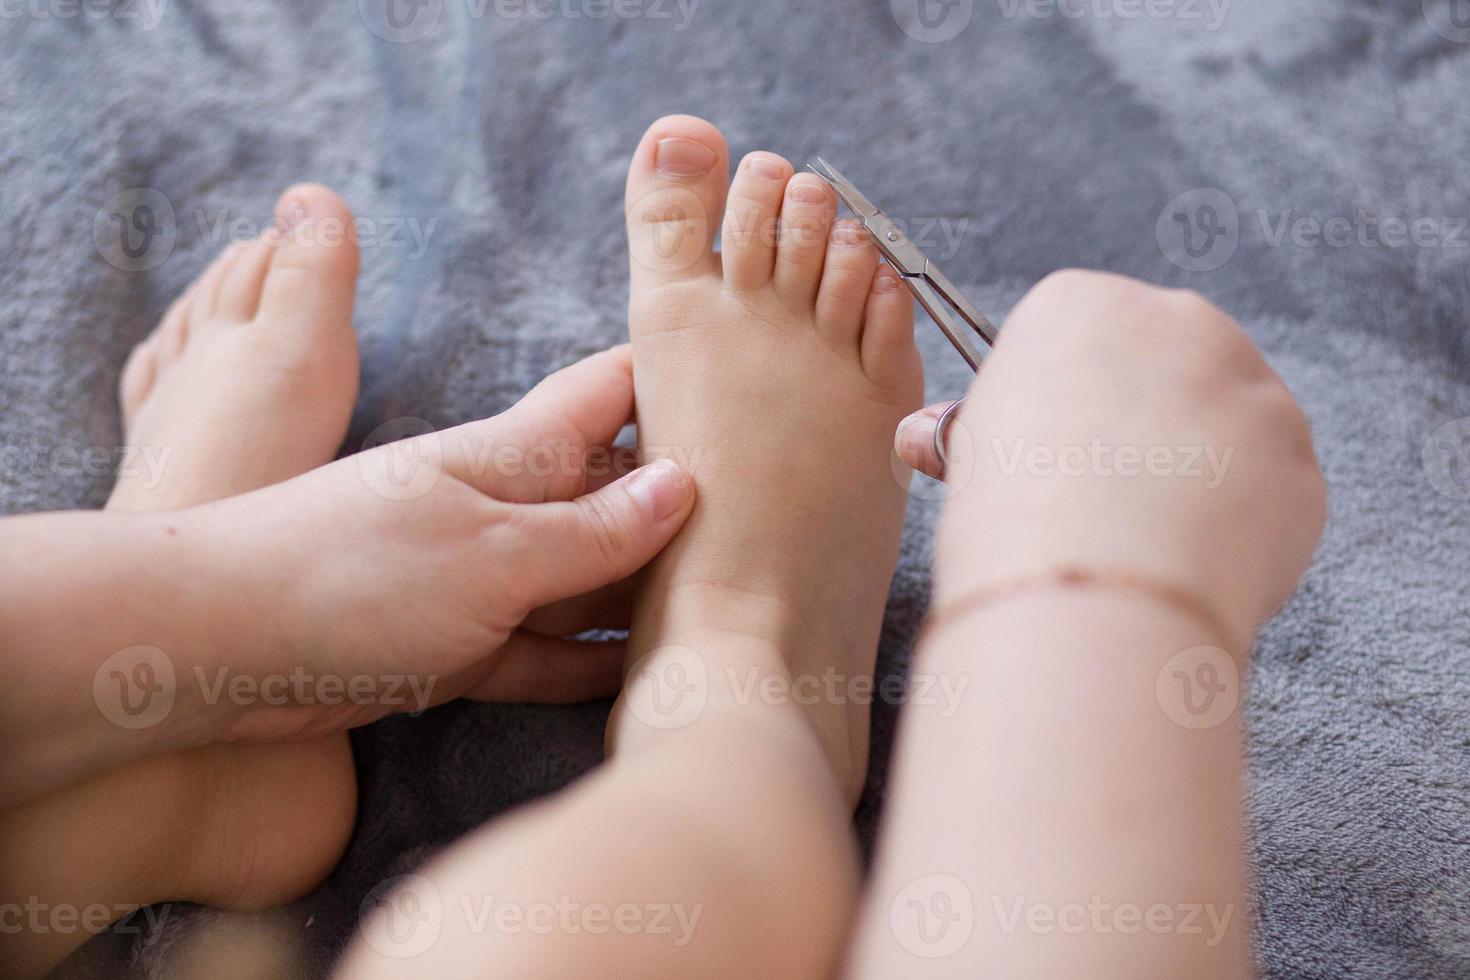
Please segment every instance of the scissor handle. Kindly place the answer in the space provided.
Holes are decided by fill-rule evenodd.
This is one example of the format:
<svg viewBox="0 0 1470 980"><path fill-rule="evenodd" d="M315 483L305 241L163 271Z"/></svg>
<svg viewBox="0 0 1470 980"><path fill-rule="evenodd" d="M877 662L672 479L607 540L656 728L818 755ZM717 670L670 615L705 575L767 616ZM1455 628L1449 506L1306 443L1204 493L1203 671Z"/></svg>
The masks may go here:
<svg viewBox="0 0 1470 980"><path fill-rule="evenodd" d="M937 419L933 439L933 447L941 467L940 479L943 479L948 466L948 431L965 402L965 398L960 398L949 405Z"/></svg>

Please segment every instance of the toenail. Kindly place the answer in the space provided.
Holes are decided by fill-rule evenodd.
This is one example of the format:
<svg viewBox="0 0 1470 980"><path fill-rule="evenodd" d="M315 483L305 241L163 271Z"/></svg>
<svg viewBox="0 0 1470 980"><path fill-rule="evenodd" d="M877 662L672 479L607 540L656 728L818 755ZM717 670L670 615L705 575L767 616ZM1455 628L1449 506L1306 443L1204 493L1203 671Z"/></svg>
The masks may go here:
<svg viewBox="0 0 1470 980"><path fill-rule="evenodd" d="M747 170L754 175L766 179L780 179L785 176L786 170L784 166L770 157L755 155L747 159Z"/></svg>
<svg viewBox="0 0 1470 980"><path fill-rule="evenodd" d="M658 172L667 176L694 177L708 172L717 161L717 153L698 141L675 137L662 139L657 143L655 153L655 167Z"/></svg>
<svg viewBox="0 0 1470 980"><path fill-rule="evenodd" d="M828 201L828 192L825 186L815 180L793 180L788 187L791 199L796 202L810 204L819 204Z"/></svg>
<svg viewBox="0 0 1470 980"><path fill-rule="evenodd" d="M845 219L834 226L831 239L836 243L844 245L862 245L866 239L866 234L861 224L851 219Z"/></svg>
<svg viewBox="0 0 1470 980"><path fill-rule="evenodd" d="M897 273L890 267L885 265L879 269L873 285L873 290L877 293L890 293L900 288L901 280Z"/></svg>
<svg viewBox="0 0 1470 980"><path fill-rule="evenodd" d="M303 220L307 213L306 201L302 196L293 194L280 201L275 210L276 226L283 232L289 231Z"/></svg>

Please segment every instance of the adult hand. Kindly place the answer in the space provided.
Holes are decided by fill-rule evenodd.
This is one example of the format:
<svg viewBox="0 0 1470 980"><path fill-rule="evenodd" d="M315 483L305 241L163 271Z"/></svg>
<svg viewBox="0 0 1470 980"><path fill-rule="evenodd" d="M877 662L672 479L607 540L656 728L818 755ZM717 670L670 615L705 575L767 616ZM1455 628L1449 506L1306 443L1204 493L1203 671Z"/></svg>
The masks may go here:
<svg viewBox="0 0 1470 980"><path fill-rule="evenodd" d="M288 580L282 652L253 658L254 665L357 676L408 675L433 688L428 704L462 696L491 700L561 702L615 694L621 679L622 643L588 643L566 638L583 630L626 626L627 579L656 555L681 527L693 506L693 483L674 461L659 461L623 476L630 459L609 447L633 411L630 352L621 346L556 373L501 416L379 447L282 486L279 500L241 502L292 515L287 521L334 545L312 548ZM372 702L337 711L246 711L231 728L235 736L270 737L363 723L394 707ZM288 547L276 535L264 562ZM214 515L220 525L239 522Z"/></svg>
<svg viewBox="0 0 1470 980"><path fill-rule="evenodd" d="M556 373L501 416L380 446L270 488L185 511L132 515L86 513L31 515L4 521L1 553L46 558L7 592L0 613L12 642L0 648L24 697L12 700L0 721L12 757L0 777L0 804L17 802L134 759L215 740L297 738L358 725L394 711L417 711L457 696L510 701L566 702L613 694L621 683L622 645L581 643L565 638L586 628L623 626L625 580L655 556L682 526L693 505L693 482L673 461L656 462L625 476L610 443L633 414L630 352L621 346Z"/></svg>
<svg viewBox="0 0 1470 980"><path fill-rule="evenodd" d="M1309 561L1325 520L1325 492L1306 420L1285 386L1232 319L1194 293L1164 290L1110 274L1070 271L1052 275L1032 290L1014 310L955 420L947 442L952 490L936 543L937 602L948 593L1062 566L1120 568L1186 589L1211 604L1238 635L1246 635L1290 596ZM896 441L900 454L914 467L934 473L933 426L944 404L907 419Z"/></svg>

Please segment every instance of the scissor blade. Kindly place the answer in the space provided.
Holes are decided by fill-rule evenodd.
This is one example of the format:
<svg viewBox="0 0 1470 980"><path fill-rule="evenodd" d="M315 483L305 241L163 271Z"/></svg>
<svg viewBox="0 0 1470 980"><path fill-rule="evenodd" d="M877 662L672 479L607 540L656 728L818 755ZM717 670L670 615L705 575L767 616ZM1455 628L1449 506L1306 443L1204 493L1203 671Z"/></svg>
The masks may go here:
<svg viewBox="0 0 1470 980"><path fill-rule="evenodd" d="M819 156L808 163L808 168L829 182L853 213L863 218L868 218L881 211L860 192L838 171Z"/></svg>
<svg viewBox="0 0 1470 980"><path fill-rule="evenodd" d="M995 343L996 333L994 326L929 259L896 222L864 196L833 167L819 156L807 166L832 185L846 204L861 220L883 256L899 273L908 287L963 358L972 368L978 370L984 355L976 341L981 340L987 347Z"/></svg>
<svg viewBox="0 0 1470 980"><path fill-rule="evenodd" d="M998 331L994 325L958 288L936 265L929 261L925 275L966 324L984 340L987 346L993 347L998 339Z"/></svg>

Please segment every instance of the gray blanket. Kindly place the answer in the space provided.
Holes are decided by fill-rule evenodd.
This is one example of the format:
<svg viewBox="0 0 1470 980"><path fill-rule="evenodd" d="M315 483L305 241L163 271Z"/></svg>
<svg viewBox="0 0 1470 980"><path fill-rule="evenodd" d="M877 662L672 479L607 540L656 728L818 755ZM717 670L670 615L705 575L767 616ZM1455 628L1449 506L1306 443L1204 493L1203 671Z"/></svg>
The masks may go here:
<svg viewBox="0 0 1470 980"><path fill-rule="evenodd" d="M623 338L626 295L621 196L625 163L643 127L666 111L702 113L723 127L736 154L767 147L799 161L821 151L905 220L982 308L1002 317L1034 281L1059 266L1092 266L1199 290L1241 319L1311 416L1331 491L1330 529L1298 597L1262 635L1248 698L1261 964L1270 977L1470 977L1470 657L1464 599L1470 578L1470 421L1470 351L1469 121L1464 106L1470 23L1441 0L925 0L803 0L394 0L391 20L382 0L216 2L31 0L4 5L0 84L0 508L7 513L100 505L119 431L113 387L125 354L223 243L220 221L264 222L277 191L302 178L333 185L375 229L365 253L357 317L366 381L352 440L387 418L410 415L447 425L502 410L543 374ZM314 975L328 970L370 888L507 808L563 786L598 763L605 704L560 709L456 704L354 733L362 807L351 850L328 882L283 915ZM219 915L180 907L160 929L100 937L66 967L70 973L179 976L179 943ZM884 633L881 670L901 674L925 603L935 501L916 495ZM131 264L96 244L141 187L164 195L167 244ZM933 397L960 392L967 373L933 328L920 324ZM879 710L871 784L857 821L869 841L880 808L894 711Z"/></svg>

